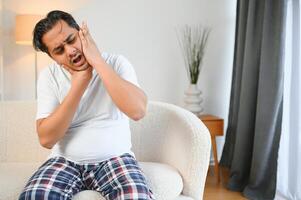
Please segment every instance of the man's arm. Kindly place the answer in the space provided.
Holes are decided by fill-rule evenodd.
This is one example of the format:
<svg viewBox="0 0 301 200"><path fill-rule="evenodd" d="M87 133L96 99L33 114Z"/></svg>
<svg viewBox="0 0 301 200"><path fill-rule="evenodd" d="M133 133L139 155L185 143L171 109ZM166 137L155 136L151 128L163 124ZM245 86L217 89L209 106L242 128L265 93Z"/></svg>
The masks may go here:
<svg viewBox="0 0 301 200"><path fill-rule="evenodd" d="M119 109L132 119L136 121L144 117L146 110L147 98L143 91L138 87L126 80L122 78L101 58L98 63L93 66L96 70L101 78L104 85L107 91L111 97L113 101Z"/></svg>
<svg viewBox="0 0 301 200"><path fill-rule="evenodd" d="M144 117L146 111L147 103L147 98L144 92L139 88L133 84L121 78L102 58L96 45L91 36L85 23L83 23L82 27L79 33L83 48L83 52L87 60L90 64L97 72L101 78L107 91L118 108L129 117L134 120L138 120Z"/></svg>
<svg viewBox="0 0 301 200"><path fill-rule="evenodd" d="M69 127L74 115L76 111L81 98L92 76L92 67L90 67L86 70L81 72L74 72L77 74L72 74L72 78L71 87L68 93L61 104L55 109L55 111L46 118L41 119L37 120L36 125L40 143L44 147L50 149L64 136L66 132Z"/></svg>

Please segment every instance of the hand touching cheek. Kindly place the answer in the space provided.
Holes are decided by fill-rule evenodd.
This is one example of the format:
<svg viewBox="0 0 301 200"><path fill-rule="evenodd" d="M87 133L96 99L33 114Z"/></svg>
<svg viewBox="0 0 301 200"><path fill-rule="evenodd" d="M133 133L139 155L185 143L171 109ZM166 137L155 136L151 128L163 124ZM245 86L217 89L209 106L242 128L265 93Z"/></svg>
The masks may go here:
<svg viewBox="0 0 301 200"><path fill-rule="evenodd" d="M100 61L101 57L101 54L96 45L91 35L90 34L87 26L86 23L82 23L82 26L79 32L79 36L82 44L82 50L85 57L87 61L92 67L96 65Z"/></svg>
<svg viewBox="0 0 301 200"><path fill-rule="evenodd" d="M71 68L64 66L63 66L71 75L71 84L73 87L80 88L86 88L88 85L92 77L92 72L93 68L90 66L84 70L80 71L76 71L71 69Z"/></svg>

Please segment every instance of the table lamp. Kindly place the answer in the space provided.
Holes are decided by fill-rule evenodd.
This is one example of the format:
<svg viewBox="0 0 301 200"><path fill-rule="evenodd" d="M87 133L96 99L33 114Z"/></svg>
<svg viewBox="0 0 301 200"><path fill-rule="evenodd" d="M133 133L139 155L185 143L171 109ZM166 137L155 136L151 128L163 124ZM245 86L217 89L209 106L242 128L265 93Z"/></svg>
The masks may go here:
<svg viewBox="0 0 301 200"><path fill-rule="evenodd" d="M32 35L35 24L43 17L41 15L37 15L25 14L23 15L18 15L17 14L16 19L15 38L16 44L25 45L32 45L33 33ZM37 53L35 50L35 63L34 67L35 73L35 98L37 98Z"/></svg>

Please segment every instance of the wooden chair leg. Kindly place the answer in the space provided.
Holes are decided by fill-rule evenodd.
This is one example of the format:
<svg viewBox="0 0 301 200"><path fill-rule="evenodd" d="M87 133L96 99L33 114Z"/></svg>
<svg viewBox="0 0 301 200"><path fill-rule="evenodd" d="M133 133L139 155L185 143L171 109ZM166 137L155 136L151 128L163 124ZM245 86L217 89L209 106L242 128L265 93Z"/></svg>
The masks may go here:
<svg viewBox="0 0 301 200"><path fill-rule="evenodd" d="M215 136L211 136L212 146L213 150L214 162L214 174L216 177L217 183L220 183L220 179L219 166L217 155L217 149L216 140Z"/></svg>

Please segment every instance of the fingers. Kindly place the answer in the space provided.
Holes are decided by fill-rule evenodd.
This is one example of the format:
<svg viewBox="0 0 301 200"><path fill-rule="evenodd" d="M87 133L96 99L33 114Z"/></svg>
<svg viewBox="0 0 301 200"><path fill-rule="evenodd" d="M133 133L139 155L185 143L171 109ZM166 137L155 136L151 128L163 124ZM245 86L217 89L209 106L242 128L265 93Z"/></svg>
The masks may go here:
<svg viewBox="0 0 301 200"><path fill-rule="evenodd" d="M86 22L84 20L82 23L81 29L82 35L82 37L83 35L86 40L87 44L92 43L93 43L93 40L90 33Z"/></svg>
<svg viewBox="0 0 301 200"><path fill-rule="evenodd" d="M88 30L87 24L84 20L82 23L82 28L84 36L86 36L89 32L89 28Z"/></svg>
<svg viewBox="0 0 301 200"><path fill-rule="evenodd" d="M88 33L88 29L86 23L87 22L82 22L82 25L79 31L79 36L82 42L82 45L86 47L88 43L87 37Z"/></svg>
<svg viewBox="0 0 301 200"><path fill-rule="evenodd" d="M81 40L83 46L86 46L87 45L87 41L86 36L85 38L82 28L79 32L79 36Z"/></svg>
<svg viewBox="0 0 301 200"><path fill-rule="evenodd" d="M86 22L82 22L82 25L80 30L81 30L83 36L86 37L89 33L89 32Z"/></svg>

